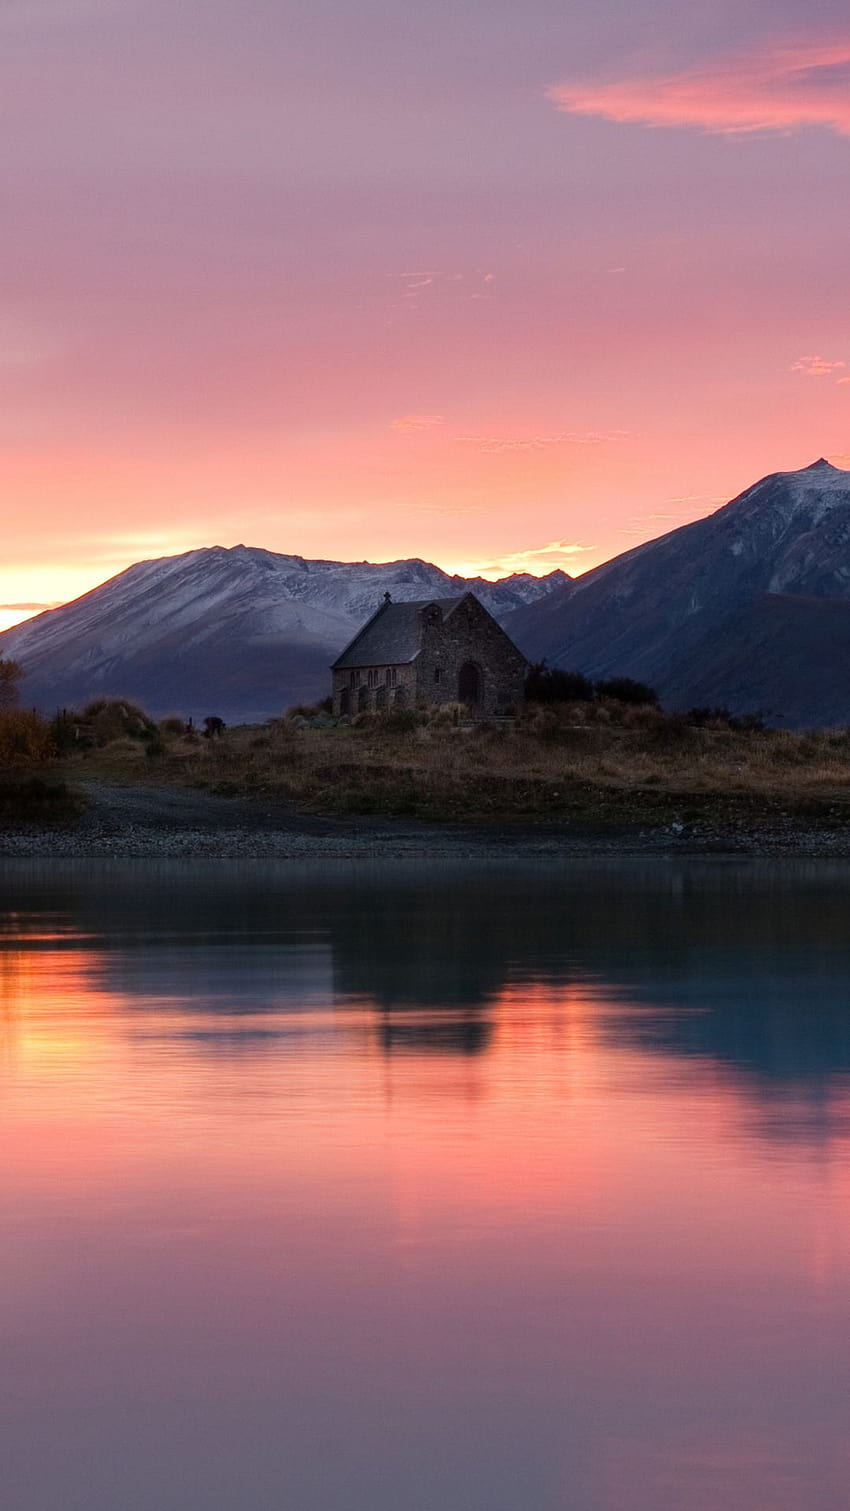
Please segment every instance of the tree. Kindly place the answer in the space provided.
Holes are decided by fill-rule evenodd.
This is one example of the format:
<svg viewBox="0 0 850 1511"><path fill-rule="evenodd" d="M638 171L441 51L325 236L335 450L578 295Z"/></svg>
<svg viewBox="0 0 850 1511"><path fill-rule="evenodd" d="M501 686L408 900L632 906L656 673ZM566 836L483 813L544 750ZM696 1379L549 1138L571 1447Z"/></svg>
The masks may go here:
<svg viewBox="0 0 850 1511"><path fill-rule="evenodd" d="M18 700L19 683L23 675L23 668L16 662L10 659L0 658L0 710L6 710L16 707Z"/></svg>

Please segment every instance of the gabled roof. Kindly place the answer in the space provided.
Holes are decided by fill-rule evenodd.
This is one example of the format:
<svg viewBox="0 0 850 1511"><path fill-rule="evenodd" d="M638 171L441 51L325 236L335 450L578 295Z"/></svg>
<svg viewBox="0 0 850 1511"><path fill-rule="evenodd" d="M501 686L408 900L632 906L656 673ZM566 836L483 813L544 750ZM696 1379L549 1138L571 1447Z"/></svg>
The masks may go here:
<svg viewBox="0 0 850 1511"><path fill-rule="evenodd" d="M333 664L332 670L405 664L413 661L421 648L421 610L431 604L438 604L445 619L467 594L451 598L418 600L414 602L383 602Z"/></svg>

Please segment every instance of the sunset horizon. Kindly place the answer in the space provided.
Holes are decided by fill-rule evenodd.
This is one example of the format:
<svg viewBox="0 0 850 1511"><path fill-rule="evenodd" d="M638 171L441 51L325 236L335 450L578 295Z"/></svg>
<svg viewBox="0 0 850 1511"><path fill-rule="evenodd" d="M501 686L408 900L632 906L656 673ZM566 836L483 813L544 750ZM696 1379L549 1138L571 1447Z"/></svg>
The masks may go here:
<svg viewBox="0 0 850 1511"><path fill-rule="evenodd" d="M264 541L226 540L184 542L179 549L147 552L118 559L106 575L82 568L67 575L77 578L73 592L49 601L25 600L0 604L0 633L45 612L73 602L140 562L161 560L215 547L230 549L240 545L300 558L345 562L360 561L378 565L407 560L425 560L452 575L496 581L522 573L542 578L559 569L577 579L634 547L658 539L680 526L709 516L759 478L753 478L732 493L708 499L685 496L664 500L670 509L650 516L651 533L642 536L635 528L621 533L633 536L607 555L590 545L559 540L502 555L494 560L485 553L465 559L446 559L416 551L382 557L379 553L353 558L314 555ZM850 470L841 464L850 461L850 453L838 452L824 458L840 470ZM22 571L20 579L23 586L31 585L32 577ZM42 580L61 581L62 572L57 579L51 574ZM800 468L778 468L774 471L794 471Z"/></svg>
<svg viewBox="0 0 850 1511"><path fill-rule="evenodd" d="M737 10L726 0L708 18L667 0L659 7L608 0L592 12L539 0L526 20L504 5L418 11L375 4L350 17L331 0L310 7L192 0L177 13L160 0L12 0L0 21L0 78L11 122L3 184L10 209L0 314L1 486L6 518L0 605L66 602L139 559L249 538L272 550L345 561L419 556L452 569L581 571L710 510L766 473L850 454L850 334L844 317L846 242L844 199L850 116L843 81L850 57L846 18L833 0L812 21L798 0Z"/></svg>

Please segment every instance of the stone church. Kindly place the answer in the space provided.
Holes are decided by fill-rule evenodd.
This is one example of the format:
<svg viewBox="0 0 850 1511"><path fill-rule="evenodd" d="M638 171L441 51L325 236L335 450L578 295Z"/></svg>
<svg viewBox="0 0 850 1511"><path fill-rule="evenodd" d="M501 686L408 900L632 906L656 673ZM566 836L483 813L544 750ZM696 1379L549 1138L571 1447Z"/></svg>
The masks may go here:
<svg viewBox="0 0 850 1511"><path fill-rule="evenodd" d="M527 662L499 624L471 592L461 597L415 602L393 602L389 595L333 664L333 712L339 716L364 711L379 711L395 706L426 707L454 701L466 704L473 717L485 718L516 711L523 698Z"/></svg>

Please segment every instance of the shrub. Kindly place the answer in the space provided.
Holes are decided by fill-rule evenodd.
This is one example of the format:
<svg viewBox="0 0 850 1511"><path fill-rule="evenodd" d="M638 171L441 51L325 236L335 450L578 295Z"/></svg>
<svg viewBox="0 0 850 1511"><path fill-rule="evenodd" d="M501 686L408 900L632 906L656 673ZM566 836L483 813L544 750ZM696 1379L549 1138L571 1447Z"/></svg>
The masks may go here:
<svg viewBox="0 0 850 1511"><path fill-rule="evenodd" d="M665 716L659 706L655 704L622 705L621 722L624 728L634 731L652 731L665 720Z"/></svg>
<svg viewBox="0 0 850 1511"><path fill-rule="evenodd" d="M298 703L287 708L284 717L289 719L299 717L311 719L321 714L333 714L333 697L330 695L312 704Z"/></svg>
<svg viewBox="0 0 850 1511"><path fill-rule="evenodd" d="M23 669L18 663L10 659L0 657L0 711L14 708L17 704L19 683L23 675Z"/></svg>
<svg viewBox="0 0 850 1511"><path fill-rule="evenodd" d="M626 677L616 677L609 679L597 681L594 686L596 697L602 699L607 699L633 705L644 704L657 706L660 700L656 691L650 686Z"/></svg>
<svg viewBox="0 0 850 1511"><path fill-rule="evenodd" d="M51 737L58 753L63 754L73 748L77 742L79 734L78 722L79 716L73 712L63 709L56 713L49 725ZM86 743L87 747L93 743L89 737Z"/></svg>
<svg viewBox="0 0 850 1511"><path fill-rule="evenodd" d="M662 751L692 753L704 747L707 738L690 722L687 714L679 713L660 720L654 728L647 732L647 747Z"/></svg>
<svg viewBox="0 0 850 1511"><path fill-rule="evenodd" d="M299 703L288 707L285 712L284 719L302 718L311 719L315 717L321 710L319 704L312 704L308 705Z"/></svg>
<svg viewBox="0 0 850 1511"><path fill-rule="evenodd" d="M0 821L54 823L72 819L80 812L83 802L79 795L71 793L64 782L50 782L36 776L27 778L0 782Z"/></svg>
<svg viewBox="0 0 850 1511"><path fill-rule="evenodd" d="M429 722L437 727L456 726L469 717L469 710L466 705L456 701L451 701L439 705L430 715ZM393 710L394 715L413 712L408 709Z"/></svg>
<svg viewBox="0 0 850 1511"><path fill-rule="evenodd" d="M758 712L752 712L735 716L730 720L730 725L734 730L745 733L764 733L767 727L765 716Z"/></svg>
<svg viewBox="0 0 850 1511"><path fill-rule="evenodd" d="M95 744L102 747L117 739L126 737L144 741L158 739L157 726L151 717L137 705L126 700L102 697L91 701L85 706L79 723L89 730Z"/></svg>
<svg viewBox="0 0 850 1511"><path fill-rule="evenodd" d="M531 666L526 678L525 687L525 697L527 701L544 703L563 702L589 702L593 700L594 694L593 684L581 673L567 671L557 667L549 668L544 660Z"/></svg>
<svg viewBox="0 0 850 1511"><path fill-rule="evenodd" d="M763 733L766 727L764 716L756 712L734 715L726 707L698 707L688 710L684 716L692 726L703 728L726 729L736 732L749 733Z"/></svg>
<svg viewBox="0 0 850 1511"><path fill-rule="evenodd" d="M7 709L0 711L0 766L24 766L41 763L49 759L56 751L49 724L38 714L32 711Z"/></svg>
<svg viewBox="0 0 850 1511"><path fill-rule="evenodd" d="M380 716L380 725L382 730L392 733L401 734L410 732L423 723L423 717L417 710L407 707L398 707L390 709L386 714ZM357 726L359 719L368 718L368 715L359 715L351 722Z"/></svg>

